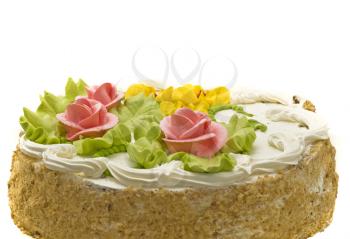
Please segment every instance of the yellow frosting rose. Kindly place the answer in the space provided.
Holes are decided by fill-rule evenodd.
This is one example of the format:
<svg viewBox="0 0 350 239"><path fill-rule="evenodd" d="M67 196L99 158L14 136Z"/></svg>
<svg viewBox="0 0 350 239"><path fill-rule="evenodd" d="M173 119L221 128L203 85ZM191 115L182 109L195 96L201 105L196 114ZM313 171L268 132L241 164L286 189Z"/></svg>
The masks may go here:
<svg viewBox="0 0 350 239"><path fill-rule="evenodd" d="M160 104L160 109L164 115L170 115L174 113L178 108L185 107L190 108L190 109L207 113L210 106L217 105L221 105L230 103L230 94L229 90L225 87L218 87L213 89L207 90L203 90L202 86L187 84L177 88L171 87L162 90L156 91L154 87L149 86L142 84L135 84L130 86L125 94L125 98L131 97L140 93L144 93L146 95L153 95Z"/></svg>
<svg viewBox="0 0 350 239"><path fill-rule="evenodd" d="M161 112L165 115L170 115L174 113L178 108L184 107L183 103L179 101L175 102L169 101L162 101L160 102L160 106Z"/></svg>
<svg viewBox="0 0 350 239"><path fill-rule="evenodd" d="M125 97L126 99L132 96L139 95L137 94L144 93L146 96L151 95L155 95L156 90L154 89L156 88L143 84L132 84L128 89L125 94Z"/></svg>
<svg viewBox="0 0 350 239"><path fill-rule="evenodd" d="M216 105L229 104L230 102L230 93L226 87L218 87L213 89L205 91L205 96L204 98L207 103L211 105Z"/></svg>
<svg viewBox="0 0 350 239"><path fill-rule="evenodd" d="M219 105L226 104L230 103L230 94L227 88L223 87L219 87L209 90L204 91L200 85L194 85L187 84L178 88L170 87L159 91L156 98L158 102L160 102L161 111L166 115L172 114L179 108L183 107L187 107L191 109L207 113L210 106L215 105Z"/></svg>

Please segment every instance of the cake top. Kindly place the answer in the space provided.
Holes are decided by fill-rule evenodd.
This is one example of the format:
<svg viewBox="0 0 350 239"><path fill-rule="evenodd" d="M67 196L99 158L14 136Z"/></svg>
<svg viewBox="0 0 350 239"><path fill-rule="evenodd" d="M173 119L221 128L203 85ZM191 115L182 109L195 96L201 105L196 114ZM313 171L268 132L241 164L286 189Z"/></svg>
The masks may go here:
<svg viewBox="0 0 350 239"><path fill-rule="evenodd" d="M294 104L273 95L251 91L231 92L225 87L219 87L212 89L204 89L200 86L187 84L182 86L159 89L149 85L141 84L131 85L124 93L111 83L107 83L97 86L89 86L82 80L75 82L70 78L66 84L64 97L45 92L41 99L41 103L35 112L24 108L20 123L23 129L23 136L20 142L20 147L23 152L31 156L42 158L47 167L54 170L77 173L88 178L112 178L122 185L170 186L179 185L185 186L200 185L219 186L233 184L243 178L247 179L256 172L273 172L289 165L297 163L309 142L328 137L325 124L314 113L299 107L298 99L294 98Z"/></svg>

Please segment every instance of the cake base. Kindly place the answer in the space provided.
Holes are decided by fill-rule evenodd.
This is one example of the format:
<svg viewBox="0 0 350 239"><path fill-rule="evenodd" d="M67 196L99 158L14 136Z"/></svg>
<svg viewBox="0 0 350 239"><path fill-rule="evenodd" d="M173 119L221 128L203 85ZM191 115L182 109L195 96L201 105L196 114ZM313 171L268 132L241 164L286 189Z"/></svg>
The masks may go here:
<svg viewBox="0 0 350 239"><path fill-rule="evenodd" d="M140 188L129 188L122 190L103 188L88 183L78 176L48 170L40 160L30 158L18 150L14 152L11 177L9 183L9 197L13 220L23 232L35 238L57 239L64 238L175 238L269 238L307 238L324 229L331 221L337 193L338 176L335 171L335 150L329 140L315 142L297 166L292 166L273 176L260 177L256 183L237 185L220 188L199 188L176 191L170 191L165 189L147 190Z"/></svg>

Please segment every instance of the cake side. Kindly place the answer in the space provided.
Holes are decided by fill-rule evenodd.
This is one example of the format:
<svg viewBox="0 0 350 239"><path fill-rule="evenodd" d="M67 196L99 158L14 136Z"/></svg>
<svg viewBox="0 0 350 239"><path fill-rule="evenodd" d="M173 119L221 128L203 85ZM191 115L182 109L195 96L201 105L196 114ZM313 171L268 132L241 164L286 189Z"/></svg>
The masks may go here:
<svg viewBox="0 0 350 239"><path fill-rule="evenodd" d="M81 177L71 174L48 170L40 160L26 156L17 149L13 156L11 177L9 183L9 194L12 216L16 224L23 232L36 238L197 238L306 238L325 228L331 222L337 191L338 176L335 171L335 150L328 139L313 143L298 165L282 170L274 176L261 176L255 184L246 184L217 188L191 188L181 191L171 191L166 189L150 190L132 187L122 190L116 190L97 187L84 181Z"/></svg>

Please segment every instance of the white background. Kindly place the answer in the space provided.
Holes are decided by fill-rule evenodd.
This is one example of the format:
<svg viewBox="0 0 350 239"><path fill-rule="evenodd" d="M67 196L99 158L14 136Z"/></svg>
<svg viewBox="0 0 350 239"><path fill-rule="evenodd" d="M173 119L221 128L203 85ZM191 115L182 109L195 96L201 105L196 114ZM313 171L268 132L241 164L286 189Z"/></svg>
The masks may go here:
<svg viewBox="0 0 350 239"><path fill-rule="evenodd" d="M0 215L1 238L26 238L11 221L7 195L7 183L10 171L11 155L16 146L19 129L18 120L23 106L33 107L38 104L38 95L45 90L62 93L67 77L81 78L94 84L106 81L116 82L120 81L126 85L135 78L130 67L131 56L138 47L148 45L158 46L170 53L182 46L195 47L205 60L216 55L227 55L236 62L239 74L237 85L249 85L258 88L285 91L305 96L314 102L319 113L328 121L333 142L337 149L337 170L340 176L339 191L333 223L322 233L317 234L314 238L318 239L327 238L345 239L350 237L349 217L350 189L350 159L345 150L349 148L350 72L350 5L345 1L188 1L93 1L59 1L53 2L47 1L0 1L0 74L1 118Z"/></svg>

